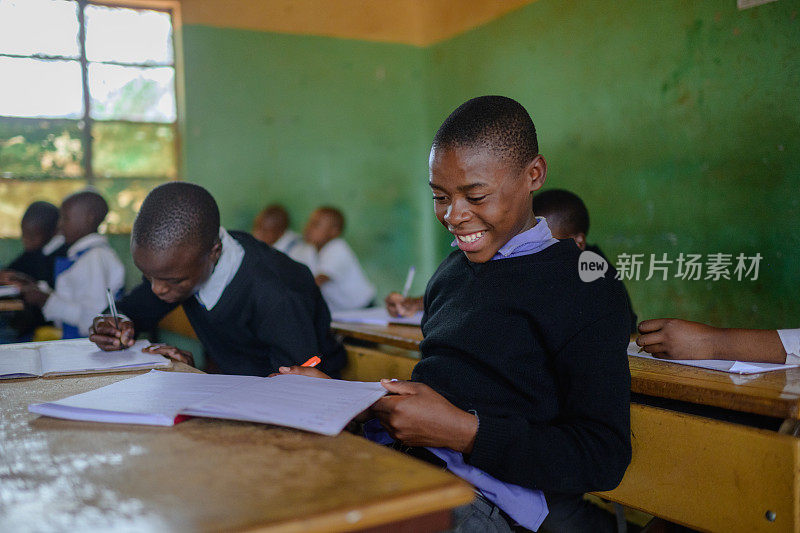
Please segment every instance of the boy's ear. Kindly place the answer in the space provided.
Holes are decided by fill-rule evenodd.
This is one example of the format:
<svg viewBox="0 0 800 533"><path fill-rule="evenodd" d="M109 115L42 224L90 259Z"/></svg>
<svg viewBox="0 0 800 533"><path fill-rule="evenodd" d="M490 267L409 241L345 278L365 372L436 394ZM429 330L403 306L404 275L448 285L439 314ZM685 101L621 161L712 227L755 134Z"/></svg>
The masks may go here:
<svg viewBox="0 0 800 533"><path fill-rule="evenodd" d="M215 265L221 255L222 251L222 244L220 239L217 239L215 243L212 247L210 254L210 258Z"/></svg>
<svg viewBox="0 0 800 533"><path fill-rule="evenodd" d="M544 184L546 179L547 165L545 158L541 155L537 155L524 169L523 174L524 178L528 181L529 191L532 192L539 190Z"/></svg>
<svg viewBox="0 0 800 533"><path fill-rule="evenodd" d="M586 234L581 232L582 233L578 233L572 237L580 250L585 250L586 246Z"/></svg>

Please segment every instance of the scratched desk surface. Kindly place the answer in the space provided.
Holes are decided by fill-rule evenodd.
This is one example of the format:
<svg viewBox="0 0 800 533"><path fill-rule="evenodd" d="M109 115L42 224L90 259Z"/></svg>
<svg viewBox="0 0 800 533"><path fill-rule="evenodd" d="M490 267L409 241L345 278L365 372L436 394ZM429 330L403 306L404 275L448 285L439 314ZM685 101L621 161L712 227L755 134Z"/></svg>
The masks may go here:
<svg viewBox="0 0 800 533"><path fill-rule="evenodd" d="M744 376L680 365L664 361L629 356L632 392L655 397L682 401L786 419L800 419L800 368L768 372L748 376ZM411 350L417 350L423 337L420 327L395 325L383 326L333 322L332 329L343 336Z"/></svg>
<svg viewBox="0 0 800 533"><path fill-rule="evenodd" d="M473 494L470 486L445 472L349 434L330 437L251 423L194 418L170 428L66 421L29 414L26 407L30 403L54 400L103 386L136 374L126 373L73 377L3 381L0 385L0 522L4 531L31 530L69 530L202 531L262 528L279 531L335 531L375 526L428 513L442 512L471 501ZM191 370L182 364L178 370Z"/></svg>

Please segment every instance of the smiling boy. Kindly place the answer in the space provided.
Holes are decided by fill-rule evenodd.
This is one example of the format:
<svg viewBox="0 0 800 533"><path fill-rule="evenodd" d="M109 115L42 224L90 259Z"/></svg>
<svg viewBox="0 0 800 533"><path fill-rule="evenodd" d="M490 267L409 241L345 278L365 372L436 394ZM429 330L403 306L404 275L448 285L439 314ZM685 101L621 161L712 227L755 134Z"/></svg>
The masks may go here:
<svg viewBox="0 0 800 533"><path fill-rule="evenodd" d="M509 531L517 524L541 531L599 532L616 530L612 516L582 501L583 492L614 489L620 481L631 458L629 407L630 378L626 350L628 339L628 315L623 293L605 277L586 284L579 279L578 248L570 241L554 240L545 220L534 217L530 196L544 184L547 166L539 152L534 124L521 104L503 96L485 96L465 102L444 121L433 141L429 161L435 215L451 234L458 249L447 257L430 280L425 293L420 362L414 368L411 382L384 382L391 394L370 408L391 437L414 450L424 447L455 472L478 487L477 501L456 514L456 531ZM313 369L293 368L280 371L314 375Z"/></svg>
<svg viewBox="0 0 800 533"><path fill-rule="evenodd" d="M220 226L219 210L212 196L203 187L183 182L172 182L155 188L147 196L136 219L131 236L131 251L135 265L142 271L145 281L118 302L117 309L130 320L124 320L118 330L112 321L102 317L95 319L91 340L104 350L117 350L132 344L136 332L150 330L171 310L181 305L209 357L222 373L267 376L281 365L301 363L314 355L320 355L325 370L336 374L345 362L344 350L330 333L330 313L308 268L242 232L228 232ZM166 354L185 361L178 351Z"/></svg>

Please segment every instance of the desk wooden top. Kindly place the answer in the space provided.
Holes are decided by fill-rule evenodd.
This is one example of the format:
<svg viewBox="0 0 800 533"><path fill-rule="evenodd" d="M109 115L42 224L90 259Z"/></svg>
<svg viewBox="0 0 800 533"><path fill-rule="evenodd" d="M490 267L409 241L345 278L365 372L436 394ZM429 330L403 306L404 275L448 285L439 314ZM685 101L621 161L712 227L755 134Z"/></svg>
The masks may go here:
<svg viewBox="0 0 800 533"><path fill-rule="evenodd" d="M335 321L330 324L333 331L347 337L388 345L408 350L418 351L420 342L423 338L421 328L417 326L399 325L393 325L384 326L352 323L336 322Z"/></svg>
<svg viewBox="0 0 800 533"><path fill-rule="evenodd" d="M195 418L171 428L78 422L41 417L26 412L28 403L54 400L103 386L135 374L129 373L6 381L0 384L0 519L6 530L75 530L202 531L265 529L272 531L337 531L374 526L451 508L469 502L474 496L470 485L438 469L349 434L330 437L252 423Z"/></svg>
<svg viewBox="0 0 800 533"><path fill-rule="evenodd" d="M675 400L780 418L800 419L800 368L744 376L680 365L668 362L629 356L632 392L655 397ZM332 329L344 336L417 351L423 337L420 327L391 325L383 326L333 322Z"/></svg>
<svg viewBox="0 0 800 533"><path fill-rule="evenodd" d="M0 302L0 312L7 312L20 311L24 309L24 304L23 300L19 299L2 299Z"/></svg>

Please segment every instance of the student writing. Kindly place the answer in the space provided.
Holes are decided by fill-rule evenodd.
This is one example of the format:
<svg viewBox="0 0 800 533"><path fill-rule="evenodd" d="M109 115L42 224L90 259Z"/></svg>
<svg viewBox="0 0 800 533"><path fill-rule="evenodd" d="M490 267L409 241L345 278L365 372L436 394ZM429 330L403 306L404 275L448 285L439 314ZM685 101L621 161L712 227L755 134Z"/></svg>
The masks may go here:
<svg viewBox="0 0 800 533"><path fill-rule="evenodd" d="M183 182L172 182L155 188L147 196L134 223L131 238L131 251L134 262L143 274L145 281L116 303L119 312L125 315L118 330L108 317L96 317L91 338L103 350L113 350L132 345L136 332L151 330L171 310L181 305L209 357L221 372L231 374L267 376L281 365L300 364L313 354L322 354L322 368L335 374L345 363L344 349L330 333L330 313L308 268L242 232L228 231L221 227L218 207L211 194L200 186ZM183 359L181 352L169 347L157 353Z"/></svg>
<svg viewBox="0 0 800 533"><path fill-rule="evenodd" d="M766 330L757 329L719 328L701 323L671 318L661 318L642 321L639 326L640 335L635 342L644 350L656 357L668 359L719 359L784 364L800 364L800 329Z"/></svg>
<svg viewBox="0 0 800 533"><path fill-rule="evenodd" d="M102 196L92 191L82 191L69 196L63 202L60 209L59 228L68 248L66 257L56 257L54 266L55 284L53 289L30 282L20 283L20 289L27 304L41 308L45 319L56 323L62 330L62 339L75 338L87 335L94 316L105 308L107 288L116 293L123 289L125 275L124 266L110 246L106 237L96 232L108 213L108 205Z"/></svg>

